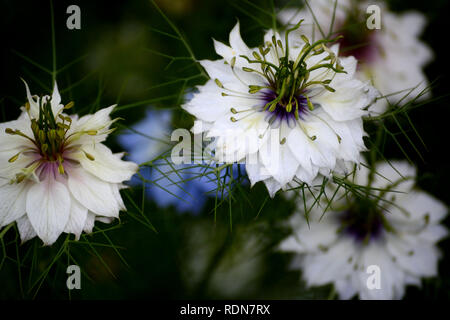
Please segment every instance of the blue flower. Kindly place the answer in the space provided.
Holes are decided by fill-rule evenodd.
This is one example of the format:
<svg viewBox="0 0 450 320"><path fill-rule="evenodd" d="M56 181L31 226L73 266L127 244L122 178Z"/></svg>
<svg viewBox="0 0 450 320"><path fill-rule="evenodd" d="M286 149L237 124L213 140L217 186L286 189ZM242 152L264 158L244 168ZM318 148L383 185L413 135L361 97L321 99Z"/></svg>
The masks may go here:
<svg viewBox="0 0 450 320"><path fill-rule="evenodd" d="M132 180L132 185L145 185L146 195L161 207L174 206L178 212L186 212L199 213L203 208L208 197L219 197L226 196L230 179L225 170L221 171L220 182L213 168L203 164L189 164L174 165L167 156L153 162L151 166L143 166L140 171L141 178L137 177ZM164 110L159 112L148 111L144 119L118 138L119 143L129 152L129 159L141 164L153 160L170 149L171 111ZM239 171L244 172L243 166L239 169L237 163L233 167L233 177L237 178Z"/></svg>
<svg viewBox="0 0 450 320"><path fill-rule="evenodd" d="M171 112L167 110L162 110L157 112L152 110L147 110L145 118L136 124L125 133L120 135L118 139L119 144L129 152L128 158L136 163L140 164L152 160L161 154L170 149L171 117Z"/></svg>

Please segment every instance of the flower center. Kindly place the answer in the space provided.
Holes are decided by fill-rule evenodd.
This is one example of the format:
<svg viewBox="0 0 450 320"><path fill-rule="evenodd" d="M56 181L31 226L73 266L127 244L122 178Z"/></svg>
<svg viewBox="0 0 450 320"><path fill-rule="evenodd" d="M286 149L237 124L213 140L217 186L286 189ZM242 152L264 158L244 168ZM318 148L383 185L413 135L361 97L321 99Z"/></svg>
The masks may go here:
<svg viewBox="0 0 450 320"><path fill-rule="evenodd" d="M255 68L243 67L242 71L256 74L265 78L266 85L254 85L245 83L238 75L234 69L237 57L233 57L230 63L232 71L238 80L248 87L248 92L244 93L232 90L223 86L219 79L215 79L217 86L224 90L222 96L232 96L237 94L241 97L248 95L252 98L259 100L264 104L260 111L269 113L269 119L286 121L291 125L300 119L300 114L306 112L306 106L310 111L314 110L314 105L311 101L313 92L317 93L317 86L334 93L335 89L329 86L336 73L345 73L336 55L325 45L340 39L324 39L311 43L305 35L301 36L304 44L295 57L291 59L289 40L289 34L300 27L302 20L294 27L285 32L285 44L274 35L271 40L265 43L252 53L252 57L241 55L250 65L255 65ZM317 70L322 70L321 80L315 79L310 79L310 73ZM310 57L322 55L322 59L317 59L314 65L306 64ZM233 114L240 113L234 108L230 108ZM232 116L230 120L234 122L240 120Z"/></svg>
<svg viewBox="0 0 450 320"><path fill-rule="evenodd" d="M70 128L72 121L70 117L67 117L60 114L56 117L54 115L49 101L45 101L40 107L39 114L39 119L31 119L31 128L34 136L34 140L38 150L44 161L61 161L66 139L66 133Z"/></svg>
<svg viewBox="0 0 450 320"><path fill-rule="evenodd" d="M340 217L341 227L340 231L355 238L357 241L365 243L378 239L382 234L384 230L389 229L382 212L375 202L369 199L358 198L350 207L349 209L342 213Z"/></svg>
<svg viewBox="0 0 450 320"><path fill-rule="evenodd" d="M342 37L339 41L341 49L339 54L342 56L354 56L358 61L362 61L365 63L369 63L375 60L378 54L378 51L376 43L376 34L373 30L369 30L366 26L365 17L360 15L360 12L351 12L339 29L338 34L342 36Z"/></svg>
<svg viewBox="0 0 450 320"><path fill-rule="evenodd" d="M287 98L285 97L278 101L275 108L271 111L266 109L267 115L267 121L272 124L272 126L278 127L282 122L286 122L290 128L291 127L295 126L296 120L295 113L288 109L289 102ZM290 107L291 108L298 111L298 115L300 119L307 111L308 106L307 99L304 95L300 94L296 94ZM263 97L263 100L266 104L270 103L278 98L277 93L272 90L266 90L261 92Z"/></svg>
<svg viewBox="0 0 450 320"><path fill-rule="evenodd" d="M20 136L29 140L33 143L34 148L26 148L8 160L12 163L17 160L22 153L31 153L37 155L37 159L19 173L16 176L15 182L19 183L29 176L38 169L43 172L57 169L60 174L64 174L65 172L63 163L65 162L64 153L68 148L69 140L74 134L67 135L72 123L72 119L68 116L62 114L62 110L72 108L75 103L71 102L55 115L53 112L50 97L46 96L39 100L39 114L37 118L33 118L30 112L30 105L28 101L25 105L25 109L31 121L31 129L33 136L31 137L20 131L8 128L4 131L8 134ZM96 135L98 131L92 130L93 131L80 132L81 134ZM85 152L87 158L94 161L93 157Z"/></svg>

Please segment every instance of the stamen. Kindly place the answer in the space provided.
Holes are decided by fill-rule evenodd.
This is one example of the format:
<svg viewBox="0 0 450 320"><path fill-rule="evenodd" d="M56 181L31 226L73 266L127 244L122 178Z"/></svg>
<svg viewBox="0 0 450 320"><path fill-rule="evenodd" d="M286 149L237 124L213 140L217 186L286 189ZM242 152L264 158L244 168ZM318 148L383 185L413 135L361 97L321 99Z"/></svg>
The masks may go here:
<svg viewBox="0 0 450 320"><path fill-rule="evenodd" d="M72 101L70 102L64 106L65 111L66 110L70 109L74 106L74 102Z"/></svg>
<svg viewBox="0 0 450 320"><path fill-rule="evenodd" d="M260 55L255 51L253 52L252 53L256 60L262 61L262 59Z"/></svg>
<svg viewBox="0 0 450 320"><path fill-rule="evenodd" d="M16 178L10 181L11 184L15 183L19 184L20 183L26 179L33 175L35 176L35 172L38 167L42 164L42 161L40 160L34 162L26 168L22 169L22 172L16 174Z"/></svg>
<svg viewBox="0 0 450 320"><path fill-rule="evenodd" d="M309 135L306 130L303 126L302 122L298 120L299 126L300 128L303 132L310 140L315 141L317 138L317 136L313 135L315 136L309 136Z"/></svg>
<svg viewBox="0 0 450 320"><path fill-rule="evenodd" d="M300 36L301 38L305 43L305 44L310 45L309 39L304 35L303 34Z"/></svg>
<svg viewBox="0 0 450 320"><path fill-rule="evenodd" d="M58 155L58 160L59 164L58 167L58 172L62 175L63 175L65 171L64 168L63 164L64 160L61 156L62 155Z"/></svg>
<svg viewBox="0 0 450 320"><path fill-rule="evenodd" d="M263 49L265 48L262 46L259 47L260 54L264 57L270 52L270 48Z"/></svg>
<svg viewBox="0 0 450 320"><path fill-rule="evenodd" d="M23 137L31 141L31 142L35 143L35 141L31 138L30 137L23 133L19 130L14 130L10 128L6 128L5 131L6 134L13 135L18 135Z"/></svg>
<svg viewBox="0 0 450 320"><path fill-rule="evenodd" d="M282 40L277 40L277 43L281 50L283 50L283 45L281 41Z"/></svg>
<svg viewBox="0 0 450 320"><path fill-rule="evenodd" d="M236 60L236 59L235 55L231 60L230 62L231 68L234 68Z"/></svg>
<svg viewBox="0 0 450 320"><path fill-rule="evenodd" d="M333 93L336 91L335 89L327 85L324 85L324 88L329 91Z"/></svg>
<svg viewBox="0 0 450 320"><path fill-rule="evenodd" d="M219 79L215 78L217 79L214 80L216 84L219 88L224 88L223 84L221 83Z"/></svg>
<svg viewBox="0 0 450 320"><path fill-rule="evenodd" d="M276 49L277 46L277 40L274 34L271 39L272 41L272 43Z"/></svg>
<svg viewBox="0 0 450 320"><path fill-rule="evenodd" d="M314 110L314 107L310 100L308 96L306 96L308 108L311 112L312 111Z"/></svg>
<svg viewBox="0 0 450 320"><path fill-rule="evenodd" d="M250 108L252 109L241 110L243 111L237 111L236 109L232 108L230 109L233 114L243 113L247 113L247 114L240 118L230 117L230 121L235 122L242 120L250 116L256 112L258 112L257 110ZM248 113L249 112L251 113Z"/></svg>
<svg viewBox="0 0 450 320"><path fill-rule="evenodd" d="M85 151L83 151L85 155L89 160L94 161L95 161L95 158L90 154Z"/></svg>
<svg viewBox="0 0 450 320"><path fill-rule="evenodd" d="M234 108L231 108L230 111L234 114L243 113L253 111L254 113L255 109L254 108L246 109L238 111Z"/></svg>
<svg viewBox="0 0 450 320"><path fill-rule="evenodd" d="M256 93L265 88L270 88L266 86L264 86L266 87L254 85L249 85L249 93L252 94Z"/></svg>
<svg viewBox="0 0 450 320"><path fill-rule="evenodd" d="M58 172L62 175L65 173L64 168L62 164L63 163L59 163L58 170Z"/></svg>
<svg viewBox="0 0 450 320"><path fill-rule="evenodd" d="M228 94L223 92L220 94L224 97L230 96L232 97L236 97L244 99L249 99L254 100L255 98L255 94L252 95L248 93L230 94ZM261 97L257 95L256 97L258 98L262 98ZM240 95L241 94L243 95Z"/></svg>
<svg viewBox="0 0 450 320"><path fill-rule="evenodd" d="M19 155L23 152L20 152L18 153L9 159L8 162L11 163L15 162L19 157Z"/></svg>

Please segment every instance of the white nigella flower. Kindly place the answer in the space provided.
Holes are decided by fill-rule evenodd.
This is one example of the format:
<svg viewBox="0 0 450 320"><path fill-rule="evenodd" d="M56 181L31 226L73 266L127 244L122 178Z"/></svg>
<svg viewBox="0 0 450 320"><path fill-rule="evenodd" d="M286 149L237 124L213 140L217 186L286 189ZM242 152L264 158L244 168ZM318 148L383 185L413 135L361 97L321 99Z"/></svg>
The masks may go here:
<svg viewBox="0 0 450 320"><path fill-rule="evenodd" d="M360 151L364 150L362 117L368 113L366 109L378 93L369 85L354 78L357 63L354 57L338 58L338 44L329 48L325 45L332 41L321 40L311 44L305 37L295 42L287 41L288 36L282 38L271 30L265 34L263 45L256 49L251 49L242 41L238 23L230 34L230 46L214 40L216 52L223 58L215 61L204 60L200 62L211 78L183 107L197 118L193 129L194 133L207 132L207 138L214 137L217 144L215 151L219 160L227 163L244 161L252 185L259 181L264 181L271 196L294 180L311 183L318 173L329 174L343 161L359 163Z"/></svg>
<svg viewBox="0 0 450 320"><path fill-rule="evenodd" d="M389 11L385 4L379 1L370 1L338 0L334 11L335 0L317 0L309 2L311 10L306 7L302 10L292 9L286 9L281 11L278 16L281 22L287 24L295 24L298 19L305 19L305 28L301 31L309 35L320 35L321 31L326 34L330 31L330 27L333 21L332 34L344 36L340 41L341 49L340 56L346 56L351 55L356 57L360 63L357 72L357 77L362 80L371 80L374 86L385 98L379 99L371 111L375 113L383 113L386 109L388 99L392 104L400 101L404 103L418 97L421 92L423 95L418 99L429 97L429 89L422 93L428 86L428 81L422 69L434 57L431 49L418 38L426 25L426 19L424 15L418 12L412 11L401 14L395 14ZM369 30L366 25L366 21L369 16L366 11L370 5L377 5L381 10L381 29ZM292 35L300 38L300 33L296 32Z"/></svg>
<svg viewBox="0 0 450 320"><path fill-rule="evenodd" d="M290 221L294 233L281 244L281 250L297 253L292 265L293 269L301 269L307 286L318 286L333 283L341 299L348 299L358 294L361 299L399 299L403 297L406 285L420 285L422 277L432 277L437 275L437 265L440 253L435 244L447 235L447 229L440 223L448 212L444 204L427 193L413 188L416 173L414 168L405 162L392 162L392 168L387 162L377 164L372 178L369 170L365 168L358 169L354 177L354 183L360 185L370 185L372 196L366 197L363 189L361 198L350 197L338 192L328 211L323 215L323 208L316 207L311 210L308 224L302 212L298 214ZM379 289L367 285L368 281L374 286L376 281L369 278L373 271L366 269L373 265L379 267Z"/></svg>
<svg viewBox="0 0 450 320"><path fill-rule="evenodd" d="M136 173L138 168L136 164L120 160L123 154L114 154L102 143L111 131L109 127L114 121L109 118L114 106L103 109L92 115L87 115L80 118L63 114L64 110L70 108L73 103L63 106L56 82L52 96L32 97L26 84L28 102L22 108L23 112L17 120L0 124L0 228L16 221L22 241L38 236L47 245L54 243L62 232L75 234L78 239L83 231L91 233L95 220L109 222L118 217L119 211L125 209L119 190L124 187L121 182L128 180Z"/></svg>

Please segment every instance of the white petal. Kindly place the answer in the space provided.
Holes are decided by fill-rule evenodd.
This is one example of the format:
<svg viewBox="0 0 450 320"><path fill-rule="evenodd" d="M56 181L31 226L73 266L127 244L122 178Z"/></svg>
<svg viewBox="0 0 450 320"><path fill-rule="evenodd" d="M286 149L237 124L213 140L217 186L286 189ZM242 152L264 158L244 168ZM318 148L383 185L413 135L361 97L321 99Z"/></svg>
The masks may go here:
<svg viewBox="0 0 450 320"><path fill-rule="evenodd" d="M336 155L339 147L338 138L334 132L330 128L327 124L321 121L309 120L302 123L303 129L293 129L287 140L291 150L305 169L305 170L312 171L310 163L317 166L332 169L335 167L336 161ZM315 141L311 138L315 136Z"/></svg>
<svg viewBox="0 0 450 320"><path fill-rule="evenodd" d="M112 153L110 149L101 143L93 145L84 145L82 150L93 156L94 160L89 160L83 152L78 153L76 157L84 169L101 179L107 182L115 183L119 183L130 180L133 175L138 171L138 167L135 163L122 160Z"/></svg>
<svg viewBox="0 0 450 320"><path fill-rule="evenodd" d="M297 178L311 186L312 185L314 184L314 180L317 176L318 172L318 167L315 166L311 167L313 168L309 171L304 168L305 167L299 166L297 171L295 175L296 175Z"/></svg>
<svg viewBox="0 0 450 320"><path fill-rule="evenodd" d="M272 177L279 182L279 184L283 187L292 181L297 171L299 164L289 148L286 144L280 144L280 141L285 137L280 135L278 130L274 130L267 133L270 136L265 144L261 148L259 152L260 158L265 168Z"/></svg>
<svg viewBox="0 0 450 320"><path fill-rule="evenodd" d="M114 219L110 217L104 217L98 216L94 219L97 221L99 221L103 223L108 224L112 223L112 222Z"/></svg>
<svg viewBox="0 0 450 320"><path fill-rule="evenodd" d="M409 192L415 184L416 168L408 163L407 161L391 161L389 162L382 162L377 165L375 170L374 181L371 187L383 189L393 185L392 191L403 192ZM395 194L393 193L389 193L388 196Z"/></svg>
<svg viewBox="0 0 450 320"><path fill-rule="evenodd" d="M428 194L422 191L413 191L401 198L401 195L397 195L398 199L395 206L390 207L389 214L386 216L391 220L400 222L399 224L411 223L419 227L423 226L427 223L431 225L439 223L447 214L448 210L445 204Z"/></svg>
<svg viewBox="0 0 450 320"><path fill-rule="evenodd" d="M437 248L433 244L421 242L421 239L413 235L406 235L401 238L399 237L389 236L387 243L387 248L396 259L396 263L409 273L416 276L429 277L437 275L437 264L439 256L440 256Z"/></svg>
<svg viewBox="0 0 450 320"><path fill-rule="evenodd" d="M129 187L121 184L112 184L111 188L112 188L113 195L116 201L120 211L126 211L126 207L125 206L122 198L120 194L120 190L128 188ZM111 217L105 217L109 219Z"/></svg>
<svg viewBox="0 0 450 320"><path fill-rule="evenodd" d="M309 286L326 285L324 284L332 283L336 280L340 279L351 273L353 270L352 265L348 262L350 257L354 254L354 248L352 242L347 239L337 242L325 252L320 252L320 254L310 255L306 256L303 263L303 276Z"/></svg>
<svg viewBox="0 0 450 320"><path fill-rule="evenodd" d="M342 278L335 281L334 283L336 290L339 294L339 298L344 300L348 300L355 296L357 294L357 290L355 286L352 284L351 280L346 278Z"/></svg>
<svg viewBox="0 0 450 320"><path fill-rule="evenodd" d="M53 90L51 103L53 115L56 117L61 112L64 107L65 106L61 104L61 97L58 88L57 84L55 81Z"/></svg>
<svg viewBox="0 0 450 320"><path fill-rule="evenodd" d="M245 58L239 57L244 53L241 53L231 47L228 46L221 42L217 41L213 39L214 41L214 47L217 54L223 57L223 58L226 62L231 63L231 61L234 57L236 59L234 63L236 68L249 67L249 64Z"/></svg>
<svg viewBox="0 0 450 320"><path fill-rule="evenodd" d="M86 219L85 224L83 228L83 231L89 234L90 232L91 234L95 223L95 219L96 215L91 212L88 212Z"/></svg>
<svg viewBox="0 0 450 320"><path fill-rule="evenodd" d="M219 87L214 81L216 91L220 96L222 92L231 93L226 89L232 89L242 94L240 95L246 95L248 92L248 84L256 85L260 85L262 86L266 84L265 78L255 73L244 72L239 68L235 67L234 73L229 64L225 64L223 60L209 61L211 60L203 60L199 62L205 69L212 80L218 79L222 84L224 88ZM199 87L199 90L203 91L203 87Z"/></svg>
<svg viewBox="0 0 450 320"><path fill-rule="evenodd" d="M77 132L93 131L97 131L98 134L94 136L86 135L88 134L78 135L74 134L70 142L75 142L78 144L83 144L91 142L96 143L103 142L106 138L106 134L102 134L107 131L112 123L110 115L116 105L109 106L111 107L101 109L92 115L86 115L77 120L74 118L70 130L67 132L67 136L71 135Z"/></svg>
<svg viewBox="0 0 450 320"><path fill-rule="evenodd" d="M256 112L239 121L233 122L226 118L220 119L214 123L207 136L208 137L217 137L216 142L216 157L222 161L229 163L230 162L238 162L247 156L256 153L269 138L269 134L265 134L269 125L264 119L264 113Z"/></svg>
<svg viewBox="0 0 450 320"><path fill-rule="evenodd" d="M47 177L44 181L33 185L28 192L26 203L27 215L34 229L39 237L43 240L44 244L49 245L53 244L64 230L69 218L71 202L69 193L65 185L55 180L51 177Z"/></svg>
<svg viewBox="0 0 450 320"><path fill-rule="evenodd" d="M240 26L238 21L237 23L230 33L229 39L230 45L237 53L239 55L248 55L248 54L250 50L243 40L242 39L240 32Z"/></svg>
<svg viewBox="0 0 450 320"><path fill-rule="evenodd" d="M366 167L368 166L360 165L358 166L356 166L356 170L355 174L353 178L353 182L357 185L364 186L368 186L369 182L369 179L368 181L370 170Z"/></svg>
<svg viewBox="0 0 450 320"><path fill-rule="evenodd" d="M325 120L329 127L333 128L332 129L339 138L338 140L339 144L337 147L338 151L337 154L339 158L346 161L350 161L354 163L359 163L360 156L360 152L366 150L363 139L365 133L363 129L363 122L362 118L353 120L340 122L332 120L327 114L323 113L319 116ZM333 146L335 149L336 145Z"/></svg>
<svg viewBox="0 0 450 320"><path fill-rule="evenodd" d="M270 178L264 181L264 182L268 190L270 197L272 198L275 196L276 192L282 188L282 186L279 182L272 178Z"/></svg>
<svg viewBox="0 0 450 320"><path fill-rule="evenodd" d="M26 211L26 201L27 193L31 185L26 181L21 182L23 183L17 184L8 184L0 187L0 227L7 225L25 215Z"/></svg>
<svg viewBox="0 0 450 320"><path fill-rule="evenodd" d="M405 27L405 31L407 31L412 35L416 37L420 36L424 29L426 24L426 17L422 14L418 12L414 11L410 11L401 15L401 20Z"/></svg>
<svg viewBox="0 0 450 320"><path fill-rule="evenodd" d="M22 243L23 243L37 236L37 235L27 216L26 215L17 220L17 225Z"/></svg>
<svg viewBox="0 0 450 320"><path fill-rule="evenodd" d="M88 115L84 116L78 120L78 123L79 129L82 128L85 130L99 130L99 129L109 125L111 120L110 114L116 106L117 105L112 105L112 106L105 108L102 109L98 111L94 114L92 115Z"/></svg>
<svg viewBox="0 0 450 320"><path fill-rule="evenodd" d="M214 82L213 80L209 80L204 86L200 88L200 92L195 94L193 98L187 103L183 105L183 109L184 109L195 116L199 119L207 122L211 122L225 116L225 114L230 112L230 104L234 99L231 97L223 97L220 90Z"/></svg>
<svg viewBox="0 0 450 320"><path fill-rule="evenodd" d="M30 105L30 115L34 118L38 118L39 114L39 102L40 98L37 98L37 100L34 100L30 92L30 90L27 83L23 80L21 80L25 83L27 99ZM45 96L41 99L45 99L48 97L46 96Z"/></svg>
<svg viewBox="0 0 450 320"><path fill-rule="evenodd" d="M252 186L253 187L257 182L262 181L269 178L269 177L266 172L268 171L264 169L264 166L260 163L259 158L256 163L254 163L250 164L246 163L246 171Z"/></svg>
<svg viewBox="0 0 450 320"><path fill-rule="evenodd" d="M359 277L359 293L361 299L371 299L382 300L401 299L404 293L404 278L405 274L403 270L396 265L385 246L377 243L373 243L361 250L362 255L359 264L359 270L356 276ZM381 272L381 289L371 290L367 287L367 279L371 275L367 273L367 266L374 265L379 267Z"/></svg>
<svg viewBox="0 0 450 320"><path fill-rule="evenodd" d="M298 242L301 243L304 249L309 252L313 252L321 249L322 248L327 248L331 246L336 242L338 234L337 233L339 227L336 223L336 212L328 212L324 215L320 210L312 210L309 217L309 224L301 212L297 214L298 218L290 220L293 227L295 236ZM297 202L303 207L303 200Z"/></svg>
<svg viewBox="0 0 450 320"><path fill-rule="evenodd" d="M118 217L121 206L117 201L116 197L116 193L114 190L114 184L103 181L80 167L68 169L68 186L71 193L76 200L80 202L80 204L87 208L92 212L99 215L110 217Z"/></svg>
<svg viewBox="0 0 450 320"><path fill-rule="evenodd" d="M289 252L301 253L305 253L306 251L304 247L298 240L295 236L291 236L284 240L283 240L279 246L279 250Z"/></svg>
<svg viewBox="0 0 450 320"><path fill-rule="evenodd" d="M286 142L290 148L293 154L299 162L301 167L308 172L312 172L313 166L311 160L311 154L312 150L309 139L300 128L296 128L292 130Z"/></svg>
<svg viewBox="0 0 450 320"><path fill-rule="evenodd" d="M431 225L426 228L419 234L420 238L426 241L434 244L441 240L445 238L449 235L449 232L447 228L442 225Z"/></svg>
<svg viewBox="0 0 450 320"><path fill-rule="evenodd" d="M12 135L6 134L5 130L8 128L15 130L19 130L30 137L34 136L31 130L31 124L29 118L24 118L3 123L0 123L0 152L2 153L7 151L11 151L16 153L20 151L25 148L34 147L34 144L29 140L23 137L16 135Z"/></svg>
<svg viewBox="0 0 450 320"><path fill-rule="evenodd" d="M65 227L64 232L69 233L75 234L77 240L79 240L81 234L86 223L87 214L88 210L83 206L75 199L72 196L71 203L70 214L69 219Z"/></svg>
<svg viewBox="0 0 450 320"><path fill-rule="evenodd" d="M331 92L325 90L312 101L314 103L318 103L335 121L343 121L356 119L366 115L368 112L363 109L371 105L378 95L378 93L371 86L356 79L344 81L334 84L332 81L331 86L337 91Z"/></svg>

